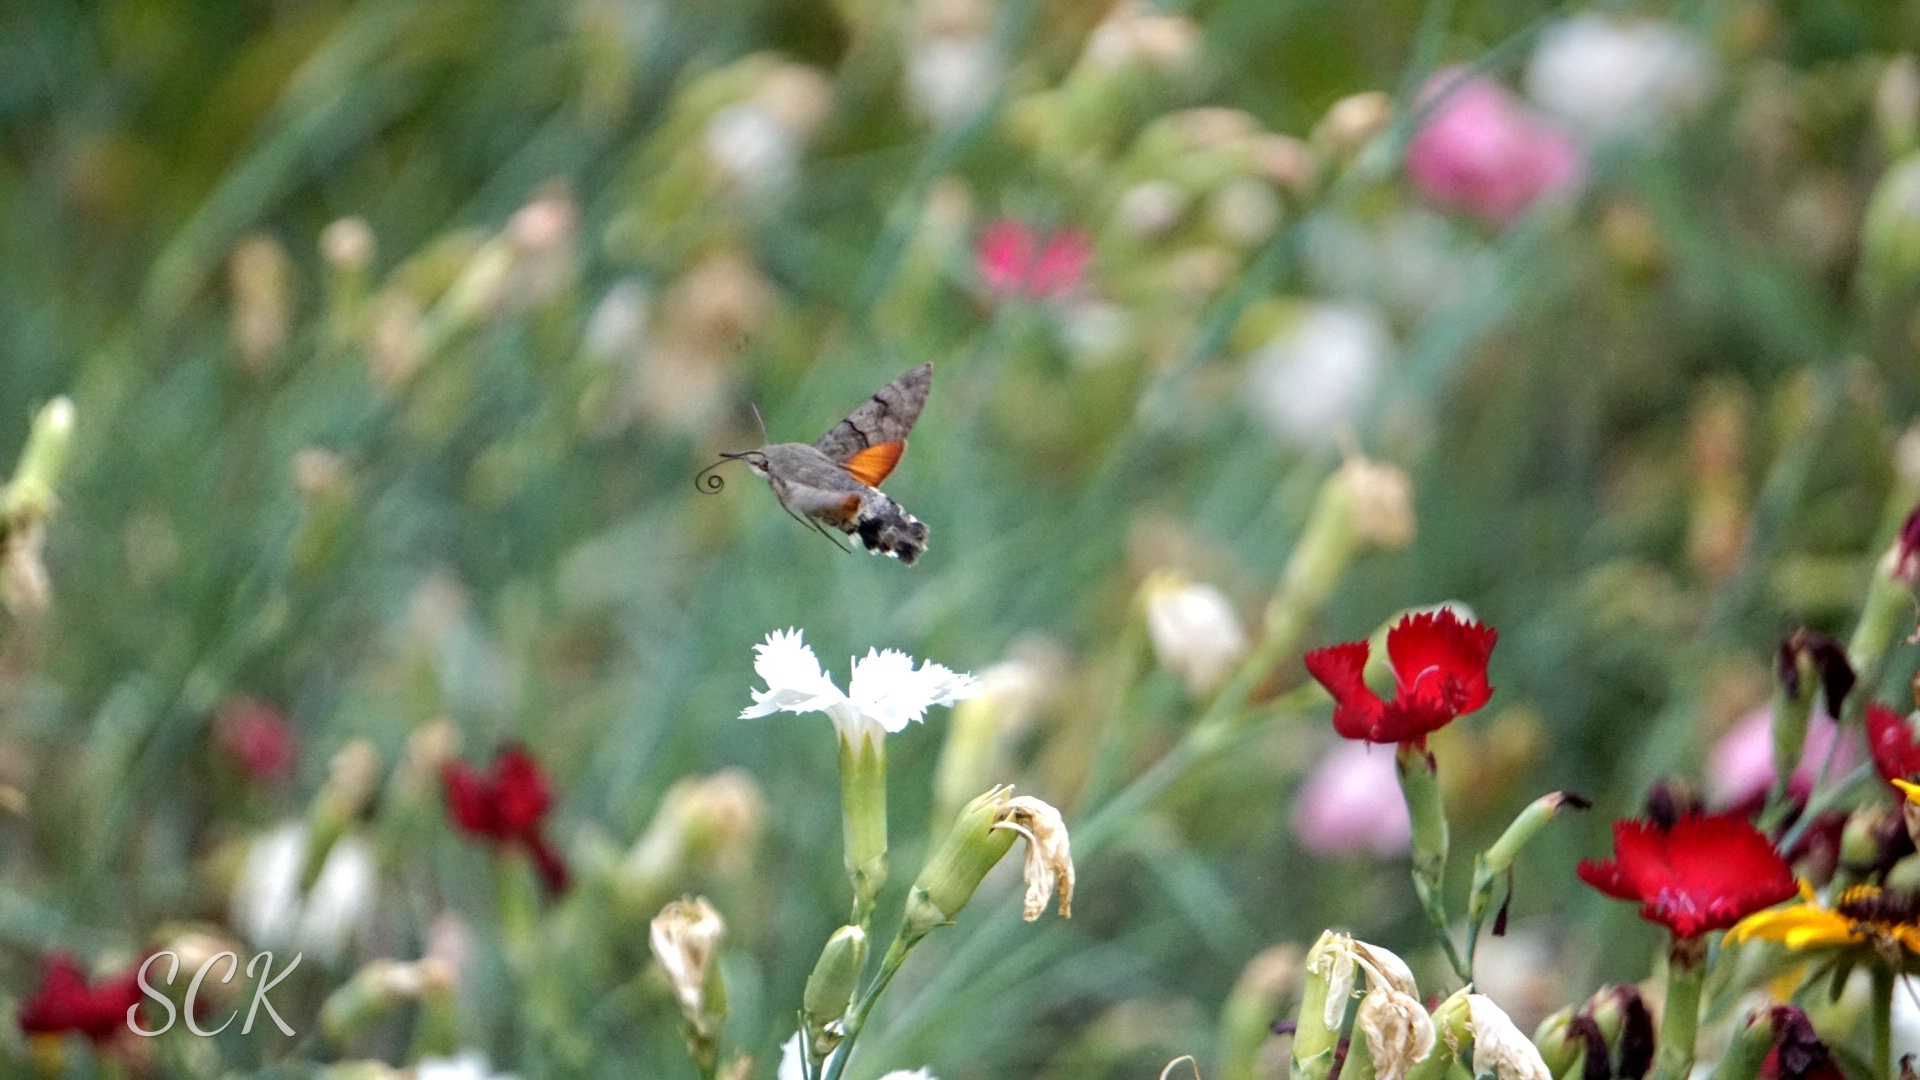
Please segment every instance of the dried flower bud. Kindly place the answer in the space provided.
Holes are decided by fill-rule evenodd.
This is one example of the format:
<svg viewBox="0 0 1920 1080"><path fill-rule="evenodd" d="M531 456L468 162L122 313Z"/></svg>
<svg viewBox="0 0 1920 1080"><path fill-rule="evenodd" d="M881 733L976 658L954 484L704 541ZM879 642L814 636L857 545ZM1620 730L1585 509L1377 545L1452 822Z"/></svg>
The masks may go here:
<svg viewBox="0 0 1920 1080"><path fill-rule="evenodd" d="M1003 807L993 828L1012 830L1027 840L1028 846L1023 874L1027 887L1022 917L1029 922L1039 919L1057 890L1061 918L1069 918L1074 879L1068 834L1059 810L1031 795L1011 798Z"/></svg>
<svg viewBox="0 0 1920 1080"><path fill-rule="evenodd" d="M1185 67L1198 53L1199 31L1193 20L1184 14L1160 12L1142 0L1121 0L1088 37L1080 63L1093 70L1112 71L1139 64L1164 72L1175 72Z"/></svg>
<svg viewBox="0 0 1920 1080"><path fill-rule="evenodd" d="M1375 547L1386 550L1399 549L1411 542L1416 528L1411 481L1403 470L1393 465L1374 462L1355 453L1343 463L1339 475L1352 499L1353 522L1359 539Z"/></svg>
<svg viewBox="0 0 1920 1080"><path fill-rule="evenodd" d="M432 958L409 962L383 958L371 961L324 1001L320 1011L320 1027L330 1040L341 1044L402 1004L434 996L444 997L451 994L453 987L452 975L444 963Z"/></svg>
<svg viewBox="0 0 1920 1080"><path fill-rule="evenodd" d="M343 457L336 452L320 447L308 446L295 453L292 470L292 481L294 489L302 501L311 505L337 501L349 496L352 488L351 475Z"/></svg>
<svg viewBox="0 0 1920 1080"><path fill-rule="evenodd" d="M404 289L390 287L379 294L372 303L368 335L368 363L375 385L389 393L397 392L407 385L420 366L423 339L422 316L419 301Z"/></svg>
<svg viewBox="0 0 1920 1080"><path fill-rule="evenodd" d="M1436 1040L1435 1028L1431 1017L1418 997L1385 982L1376 982L1370 978L1367 992L1356 1012L1355 1025L1366 1037L1369 1054L1379 1080L1402 1080L1413 1066L1428 1055Z"/></svg>
<svg viewBox="0 0 1920 1080"><path fill-rule="evenodd" d="M1204 695L1220 684L1247 653L1251 645L1239 617L1226 597L1214 586L1204 583L1191 583L1167 572L1151 574L1142 588L1148 634L1160 663L1180 676L1194 696Z"/></svg>
<svg viewBox="0 0 1920 1080"><path fill-rule="evenodd" d="M1874 105L1874 116L1883 145L1891 158L1912 150L1920 137L1920 64L1912 53L1903 53L1889 62L1876 89Z"/></svg>
<svg viewBox="0 0 1920 1080"><path fill-rule="evenodd" d="M1115 208L1115 215L1122 228L1140 239L1152 239L1168 233L1178 225L1188 206L1188 195L1177 185L1162 178L1136 184L1123 192Z"/></svg>
<svg viewBox="0 0 1920 1080"><path fill-rule="evenodd" d="M29 618L44 613L52 604L51 580L44 563L45 527L43 520L34 519L6 529L0 536L0 600L16 618Z"/></svg>
<svg viewBox="0 0 1920 1080"><path fill-rule="evenodd" d="M381 763L379 753L370 740L362 738L352 740L335 753L329 764L329 775L319 798L345 821L357 818L369 804L380 774Z"/></svg>
<svg viewBox="0 0 1920 1080"><path fill-rule="evenodd" d="M696 1032L709 1037L716 1033L725 1015L725 1001L715 960L725 928L720 915L703 896L669 902L651 922L649 940L651 951L664 972L689 1026Z"/></svg>
<svg viewBox="0 0 1920 1080"><path fill-rule="evenodd" d="M243 367L256 376L266 371L285 345L291 321L292 266L283 248L270 236L258 232L242 240L233 251L229 266L232 297L232 337Z"/></svg>
<svg viewBox="0 0 1920 1080"><path fill-rule="evenodd" d="M1338 160L1350 160L1385 129L1392 117L1391 98L1383 91L1370 91L1348 96L1334 103L1313 131L1311 142Z"/></svg>
<svg viewBox="0 0 1920 1080"><path fill-rule="evenodd" d="M638 897L680 880L704 866L728 876L743 870L757 847L765 814L764 797L752 777L740 769L728 769L704 778L684 778L670 787L652 821L622 862L626 886Z"/></svg>
<svg viewBox="0 0 1920 1080"><path fill-rule="evenodd" d="M1468 1027L1473 1035L1472 1072L1477 1077L1493 1076L1497 1080L1553 1080L1541 1055L1530 1039L1516 1027L1508 1015L1491 999L1479 994L1467 993Z"/></svg>
<svg viewBox="0 0 1920 1080"><path fill-rule="evenodd" d="M347 217L332 222L320 233L319 250L324 261L337 273L356 274L365 272L371 265L376 253L376 237L366 221L358 217Z"/></svg>

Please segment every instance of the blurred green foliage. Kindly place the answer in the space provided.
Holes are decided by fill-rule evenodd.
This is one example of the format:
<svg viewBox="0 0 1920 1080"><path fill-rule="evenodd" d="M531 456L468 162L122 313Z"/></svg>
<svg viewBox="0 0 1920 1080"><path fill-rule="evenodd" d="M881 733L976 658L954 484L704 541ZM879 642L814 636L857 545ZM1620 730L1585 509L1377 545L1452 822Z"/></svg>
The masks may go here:
<svg viewBox="0 0 1920 1080"><path fill-rule="evenodd" d="M1662 136L1594 149L1583 194L1497 230L1423 210L1392 164L1279 194L1280 224L1252 242L1129 240L1116 209L1134 182L1186 165L1203 193L1248 165L1149 138L1176 108L1223 105L1301 139L1347 94L1391 90L1403 142L1422 80L1437 64L1475 61L1512 82L1557 6L1529 2L1194 3L1198 57L1177 71L1092 72L1081 56L1105 6L1007 1L955 19L1003 59L977 114L932 125L912 106L903 67L937 16L880 3L818 2L49 0L0 8L0 447L20 444L35 406L63 392L77 404L77 443L46 543L51 609L9 622L0 659L0 780L22 798L0 823L0 1001L29 995L47 949L123 963L180 922L224 922L237 843L309 806L340 746L365 736L391 769L421 724L450 717L468 761L522 740L556 777L555 833L587 879L636 840L676 779L739 765L764 789L767 831L747 872L689 876L727 917L731 1037L768 1071L805 977L844 904L832 744L812 717L744 721L754 642L798 625L828 663L877 645L978 672L1040 637L1056 648L1055 689L1001 776L1081 817L1176 741L1197 707L1146 648L1135 593L1152 569L1215 582L1248 615L1262 610L1336 451L1275 436L1249 407L1248 370L1282 299L1356 293L1382 310L1396 345L1382 385L1350 425L1359 447L1412 475L1418 538L1352 568L1310 639L1360 638L1403 607L1457 599L1500 630L1493 705L1439 745L1469 779L1450 790L1459 850L1477 850L1537 793L1565 786L1602 809L1534 844L1520 864L1512 916L1564 961L1560 992L1641 973L1655 941L1574 881L1570 868L1660 775L1695 773L1711 740L1767 697L1771 648L1801 623L1841 634L1919 477L1896 468L1896 442L1920 403L1912 259L1893 236L1859 234L1877 182L1910 146L1886 135L1888 60L1916 46L1916 5L1712 3L1655 11L1709 44L1718 72L1710 100ZM940 1077L1149 1075L1175 1053L1211 1051L1218 1008L1253 953L1335 923L1397 947L1428 947L1400 861L1311 857L1288 832L1290 794L1332 737L1318 705L1268 709L1229 753L1200 762L1082 866L1074 921L1019 925L1004 887L918 953L876 1018L858 1073L929 1063ZM441 911L471 928L458 1040L521 1075L682 1075L675 1015L645 956L647 914L581 901L520 930L478 851L430 811L400 818L378 808L380 936L359 955L419 956ZM931 359L934 393L889 491L933 528L920 565L836 553L789 521L744 471L713 497L690 485L715 452L754 445L753 402L775 440L811 440L888 378ZM1122 301L1119 341L1090 349L1072 305L996 299L974 266L973 238L1000 217L1093 237L1089 291ZM405 1052L404 1019L340 1047L307 1032L319 999L351 971L312 964L286 1000L304 1002L303 1039L228 1035L156 1052L179 1075ZM294 778L250 785L218 751L215 714L240 695L276 703L298 731ZM1409 302L1374 282L1337 287L1326 265L1389 235L1414 213L1452 294ZM895 866L912 866L938 829L929 795L947 713L890 744ZM793 147L743 144L775 176L765 194L714 164L715 114L760 94ZM376 244L364 271L317 252L324 228L360 217ZM1915 229L1913 205L1891 198L1881 230ZM28 1045L8 1024L2 1052L23 1069Z"/></svg>

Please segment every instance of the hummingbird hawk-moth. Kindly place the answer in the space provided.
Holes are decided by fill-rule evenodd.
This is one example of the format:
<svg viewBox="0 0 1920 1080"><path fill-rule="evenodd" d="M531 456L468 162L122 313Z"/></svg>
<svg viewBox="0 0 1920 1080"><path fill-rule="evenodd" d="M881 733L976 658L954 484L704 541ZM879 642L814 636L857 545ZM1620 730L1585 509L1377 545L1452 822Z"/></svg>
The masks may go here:
<svg viewBox="0 0 1920 1080"><path fill-rule="evenodd" d="M814 443L778 443L739 453L722 453L722 459L743 461L753 473L766 479L784 510L831 540L826 526L856 538L872 553L891 555L910 565L924 552L929 529L878 488L905 452L906 438L926 402L933 366L928 362L906 372L882 388ZM714 476L702 481L702 490L718 491L721 478Z"/></svg>

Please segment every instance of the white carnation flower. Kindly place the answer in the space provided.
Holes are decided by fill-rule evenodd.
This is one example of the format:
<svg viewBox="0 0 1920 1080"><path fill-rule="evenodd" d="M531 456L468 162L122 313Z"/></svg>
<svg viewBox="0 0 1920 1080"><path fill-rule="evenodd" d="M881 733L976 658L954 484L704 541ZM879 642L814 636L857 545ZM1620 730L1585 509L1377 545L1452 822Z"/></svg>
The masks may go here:
<svg viewBox="0 0 1920 1080"><path fill-rule="evenodd" d="M977 678L929 661L916 664L913 658L896 650L870 650L866 657L854 659L847 692L843 693L821 667L811 648L805 645L798 630L772 632L756 650L755 670L768 689L752 691L755 704L741 712L741 718L754 718L782 711L796 713L825 712L847 742L856 743L863 737L875 741L923 719L927 709L975 696L980 690Z"/></svg>

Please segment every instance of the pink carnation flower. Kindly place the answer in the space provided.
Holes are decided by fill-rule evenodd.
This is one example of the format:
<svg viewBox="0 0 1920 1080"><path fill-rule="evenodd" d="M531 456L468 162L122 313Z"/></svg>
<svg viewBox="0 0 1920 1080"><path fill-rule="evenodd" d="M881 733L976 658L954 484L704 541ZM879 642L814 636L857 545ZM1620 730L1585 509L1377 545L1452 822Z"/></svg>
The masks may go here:
<svg viewBox="0 0 1920 1080"><path fill-rule="evenodd" d="M1763 706L1744 717L1715 744L1706 761L1705 778L1709 802L1715 807L1740 808L1763 798L1775 780L1772 759L1772 708ZM1801 758L1789 782L1789 792L1797 798L1806 799L1834 740L1838 726L1822 711L1811 718ZM1835 753L1829 776L1841 776L1865 759L1864 749L1856 732L1848 731Z"/></svg>
<svg viewBox="0 0 1920 1080"><path fill-rule="evenodd" d="M1422 93L1422 103L1437 101L1407 146L1406 171L1423 197L1436 204L1468 213L1493 226L1508 224L1542 196L1576 188L1585 169L1581 151L1570 135L1519 101L1496 81L1461 75L1460 69L1446 69L1433 76Z"/></svg>
<svg viewBox="0 0 1920 1080"><path fill-rule="evenodd" d="M978 238L975 251L977 272L988 293L998 300L1034 300L1055 299L1076 291L1091 259L1091 243L1085 231L1067 227L1044 237L1029 225L1013 220L1001 220L987 227Z"/></svg>
<svg viewBox="0 0 1920 1080"><path fill-rule="evenodd" d="M1363 742L1342 740L1316 765L1296 795L1291 816L1291 828L1296 839L1306 849L1320 855L1340 856L1370 853L1383 858L1405 853L1411 844L1411 824L1399 784L1392 749Z"/></svg>

